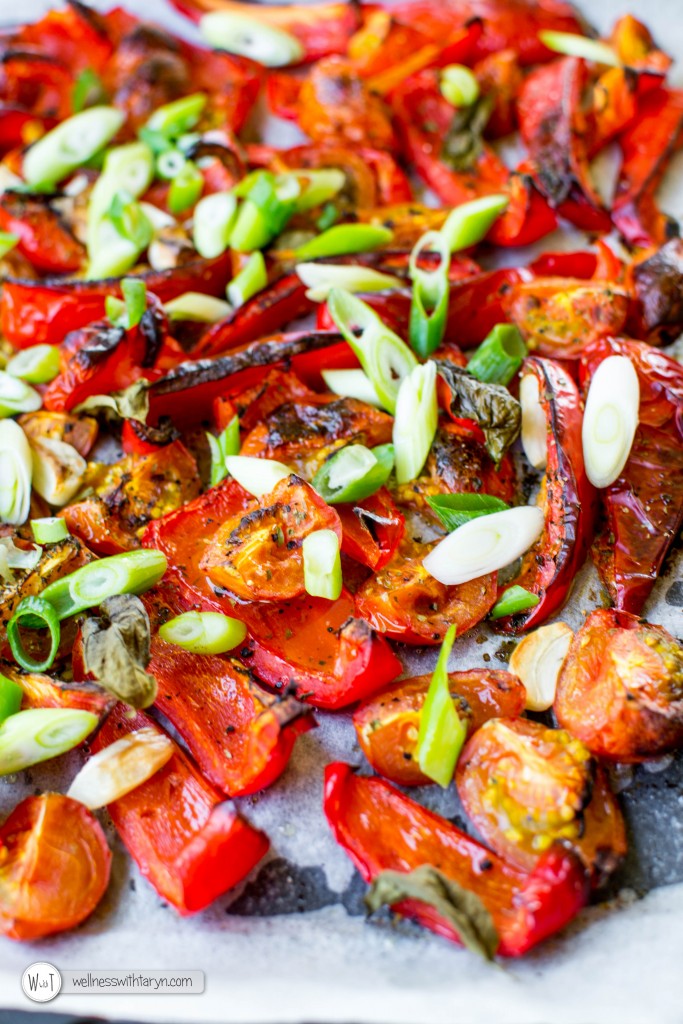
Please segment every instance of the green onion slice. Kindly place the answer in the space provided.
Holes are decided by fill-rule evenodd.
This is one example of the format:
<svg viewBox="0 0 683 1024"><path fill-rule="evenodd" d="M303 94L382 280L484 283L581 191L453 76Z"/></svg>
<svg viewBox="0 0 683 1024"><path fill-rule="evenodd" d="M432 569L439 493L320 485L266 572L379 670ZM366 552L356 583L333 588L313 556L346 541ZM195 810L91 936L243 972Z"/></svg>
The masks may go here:
<svg viewBox="0 0 683 1024"><path fill-rule="evenodd" d="M508 204L508 197L502 194L484 196L462 204L452 210L440 231L451 253L474 246L484 238L497 218L504 212Z"/></svg>
<svg viewBox="0 0 683 1024"><path fill-rule="evenodd" d="M204 15L200 20L199 26L202 37L209 45L253 60L268 67L280 67L297 63L303 59L304 49L300 41L294 36L287 32L245 15L217 11Z"/></svg>
<svg viewBox="0 0 683 1024"><path fill-rule="evenodd" d="M534 373L523 373L520 380L519 389L519 400L521 408L521 440L524 453L530 464L537 469L544 469L547 463L548 447L548 434L549 428L544 407L541 401L539 380Z"/></svg>
<svg viewBox="0 0 683 1024"><path fill-rule="evenodd" d="M394 462L394 447L390 444L383 445L370 449L360 444L351 444L342 448L327 460L316 473L312 481L314 487L328 504L361 501L373 494L387 482L392 471Z"/></svg>
<svg viewBox="0 0 683 1024"><path fill-rule="evenodd" d="M187 292L164 304L164 309L168 317L172 320L187 320L206 323L215 323L229 316L234 311L229 303L211 296L195 292Z"/></svg>
<svg viewBox="0 0 683 1024"><path fill-rule="evenodd" d="M373 250L389 244L393 237L393 232L382 226L367 224L343 224L331 227L300 247L295 253L297 260L303 261L348 254L360 253Z"/></svg>
<svg viewBox="0 0 683 1024"><path fill-rule="evenodd" d="M416 357L400 338L386 326L370 306L344 289L334 288L329 294L328 307L335 324L355 353L385 409L393 414L396 408L396 402L401 382L417 365ZM358 336L354 333L356 328L361 330Z"/></svg>
<svg viewBox="0 0 683 1024"><path fill-rule="evenodd" d="M145 127L151 131L162 135L169 139L176 139L196 126L206 105L208 97L205 93L199 92L181 98L157 108L148 120Z"/></svg>
<svg viewBox="0 0 683 1024"><path fill-rule="evenodd" d="M507 589L491 610L489 618L493 620L508 616L511 616L534 607L539 604L540 600L539 596L530 592L518 585L514 585Z"/></svg>
<svg viewBox="0 0 683 1024"><path fill-rule="evenodd" d="M122 279L121 288L123 295L123 301L117 299L113 296L107 296L105 300L105 307L107 315L114 325L130 329L138 325L147 307L146 285L142 279L132 277Z"/></svg>
<svg viewBox="0 0 683 1024"><path fill-rule="evenodd" d="M210 486L214 486L221 482L228 474L228 469L226 463L226 458L238 455L240 444L239 417L235 416L221 434L217 437L207 432L206 436L209 443L211 454Z"/></svg>
<svg viewBox="0 0 683 1024"><path fill-rule="evenodd" d="M233 194L244 200L240 208L230 238L230 246L240 252L249 252L263 248L282 231L295 211L300 192L299 182L294 175L287 175L277 178L269 171L257 171L247 177L233 190Z"/></svg>
<svg viewBox="0 0 683 1024"><path fill-rule="evenodd" d="M640 387L638 375L630 359L625 356L614 355L604 359L597 368L591 379L586 400L582 429L582 445L586 474L593 485L598 488L606 488L620 476L629 457L639 422L640 398Z"/></svg>
<svg viewBox="0 0 683 1024"><path fill-rule="evenodd" d="M208 612L187 612L172 619L160 627L159 634L162 639L196 654L220 654L233 649L243 642L247 634L246 626L239 620L220 613Z"/></svg>
<svg viewBox="0 0 683 1024"><path fill-rule="evenodd" d="M260 251L255 251L250 256L243 268L228 285L226 291L227 299L234 308L238 308L250 298L265 288L268 283L268 276L265 261L263 255Z"/></svg>
<svg viewBox="0 0 683 1024"><path fill-rule="evenodd" d="M453 106L458 108L471 106L479 98L480 88L477 79L471 69L461 64L453 64L442 68L440 75L440 90L445 99Z"/></svg>
<svg viewBox="0 0 683 1024"><path fill-rule="evenodd" d="M30 185L37 186L57 183L89 160L111 140L124 123L126 113L113 107L105 106L96 106L76 114L62 122L31 146L23 157L23 177Z"/></svg>
<svg viewBox="0 0 683 1024"><path fill-rule="evenodd" d="M622 64L613 48L606 43L577 34L550 30L545 30L538 33L539 38L544 45L553 52L589 60L604 65L617 67Z"/></svg>
<svg viewBox="0 0 683 1024"><path fill-rule="evenodd" d="M86 276L90 279L100 279L124 274L134 266L142 252L147 249L154 236L154 230L152 224L140 205L126 192L118 192L114 197L109 211L99 222L96 241Z"/></svg>
<svg viewBox="0 0 683 1024"><path fill-rule="evenodd" d="M19 711L23 697L23 690L21 686L1 673L0 676L0 725L9 717L15 714Z"/></svg>
<svg viewBox="0 0 683 1024"><path fill-rule="evenodd" d="M304 538L302 545L305 590L311 596L337 600L342 592L342 573L339 540L336 533L329 529L322 529L311 533Z"/></svg>
<svg viewBox="0 0 683 1024"><path fill-rule="evenodd" d="M168 194L168 209L175 215L180 214L195 204L200 197L204 186L204 178L198 166L192 160L187 160L177 175L171 181Z"/></svg>
<svg viewBox="0 0 683 1024"><path fill-rule="evenodd" d="M415 479L420 473L427 459L436 433L438 422L438 410L436 380L436 365L432 360L424 364L416 366L401 384L397 399L393 432L397 483L402 484Z"/></svg>
<svg viewBox="0 0 683 1024"><path fill-rule="evenodd" d="M219 256L228 248L237 213L237 199L232 193L223 192L208 195L200 199L195 208L193 216L193 243L200 255L206 259L212 259Z"/></svg>
<svg viewBox="0 0 683 1024"><path fill-rule="evenodd" d="M450 263L450 251L445 238L440 232L430 231L421 237L411 252L409 270L413 285L409 327L410 344L421 358L428 358L441 343L445 331L449 300L449 285L448 274ZM439 254L439 263L437 267L428 271L418 267L419 256L425 251L433 251Z"/></svg>
<svg viewBox="0 0 683 1024"><path fill-rule="evenodd" d="M460 493L456 494L441 494L427 497L427 501L449 531L456 529L472 519L504 510L510 507L503 501L491 495L476 493Z"/></svg>
<svg viewBox="0 0 683 1024"><path fill-rule="evenodd" d="M243 488L256 497L260 497L271 492L279 482L291 475L291 469L278 461L247 456L234 455L225 458L225 465L229 473Z"/></svg>
<svg viewBox="0 0 683 1024"><path fill-rule="evenodd" d="M373 385L365 372L361 369L322 370L321 374L329 390L338 395L356 399L378 408L382 408L382 404Z"/></svg>
<svg viewBox="0 0 683 1024"><path fill-rule="evenodd" d="M527 354L527 349L521 334L515 325L502 323L495 326L476 350L467 365L468 371L479 380L485 383L508 384L516 374Z"/></svg>
<svg viewBox="0 0 683 1024"><path fill-rule="evenodd" d="M36 411L42 406L42 398L40 394L22 380L6 371L0 371L0 417L13 416L20 413Z"/></svg>
<svg viewBox="0 0 683 1024"><path fill-rule="evenodd" d="M54 582L42 591L41 598L52 605L60 621L85 609L100 605L107 597L123 594L141 594L160 581L167 568L167 561L163 553L154 549L140 549L100 559L81 567L73 573Z"/></svg>
<svg viewBox="0 0 683 1024"><path fill-rule="evenodd" d="M70 750L82 742L93 730L99 722L98 716L88 711L72 708L35 708L22 711L7 718L0 726L0 775L14 774L36 764L56 757Z"/></svg>
<svg viewBox="0 0 683 1024"><path fill-rule="evenodd" d="M59 350L57 346L48 344L39 344L19 352L9 360L5 371L12 376L23 380L31 384L46 384L53 380L59 373L60 363Z"/></svg>
<svg viewBox="0 0 683 1024"><path fill-rule="evenodd" d="M2 231L0 231L0 259L4 258L7 254L15 248L19 241L19 237L13 233Z"/></svg>
<svg viewBox="0 0 683 1024"><path fill-rule="evenodd" d="M297 212L305 212L321 205L333 198L344 188L346 181L346 175L342 170L334 168L324 168L315 170L300 170L296 174L303 189L296 201Z"/></svg>
<svg viewBox="0 0 683 1024"><path fill-rule="evenodd" d="M22 428L12 419L0 420L0 521L15 525L22 525L29 516L33 470L33 460L30 446Z"/></svg>
<svg viewBox="0 0 683 1024"><path fill-rule="evenodd" d="M107 154L102 171L93 188L88 206L87 229L88 252L91 260L100 244L99 233L100 221L108 212L117 193L126 193L136 200L146 191L153 180L155 167L153 154L149 146L142 142L135 142L111 149Z"/></svg>
<svg viewBox="0 0 683 1024"><path fill-rule="evenodd" d="M449 690L448 661L456 636L456 626L451 624L444 638L425 702L420 714L420 723L416 753L420 771L446 789L452 780L456 764L467 735L467 725L459 716Z"/></svg>
<svg viewBox="0 0 683 1024"><path fill-rule="evenodd" d="M69 536L69 531L66 523L64 519L60 517L45 517L31 520L31 529L35 540L37 544L48 544L55 543L64 539Z"/></svg>
<svg viewBox="0 0 683 1024"><path fill-rule="evenodd" d="M86 108L102 102L106 97L103 82L91 67L86 67L77 77L73 87L71 99L74 113L78 113Z"/></svg>
<svg viewBox="0 0 683 1024"><path fill-rule="evenodd" d="M398 277L361 266L308 262L297 264L295 270L300 279L308 288L307 297L313 301L325 301L333 287L340 287L352 293L380 291L400 287L403 283Z"/></svg>
<svg viewBox="0 0 683 1024"><path fill-rule="evenodd" d="M50 668L54 661L60 642L60 625L59 618L53 606L42 597L30 596L21 600L7 626L7 637L13 657L22 668L28 671L43 671ZM43 627L48 629L51 641L50 651L42 661L37 661L25 652L19 630L22 625L34 629Z"/></svg>
<svg viewBox="0 0 683 1024"><path fill-rule="evenodd" d="M173 148L159 154L156 159L156 170L157 174L162 180L171 181L177 177L183 170L187 163L187 157L179 149Z"/></svg>

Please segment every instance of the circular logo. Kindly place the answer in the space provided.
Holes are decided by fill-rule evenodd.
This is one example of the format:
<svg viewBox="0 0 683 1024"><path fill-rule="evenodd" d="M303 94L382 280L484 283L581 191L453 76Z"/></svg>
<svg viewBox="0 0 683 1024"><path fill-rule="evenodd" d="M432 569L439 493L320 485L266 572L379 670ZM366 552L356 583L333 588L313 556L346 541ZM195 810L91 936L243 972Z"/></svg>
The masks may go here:
<svg viewBox="0 0 683 1024"><path fill-rule="evenodd" d="M55 998L61 989L62 979L58 970L54 965L44 962L37 962L27 967L22 976L21 983L23 991L28 998L36 1002L47 1002Z"/></svg>

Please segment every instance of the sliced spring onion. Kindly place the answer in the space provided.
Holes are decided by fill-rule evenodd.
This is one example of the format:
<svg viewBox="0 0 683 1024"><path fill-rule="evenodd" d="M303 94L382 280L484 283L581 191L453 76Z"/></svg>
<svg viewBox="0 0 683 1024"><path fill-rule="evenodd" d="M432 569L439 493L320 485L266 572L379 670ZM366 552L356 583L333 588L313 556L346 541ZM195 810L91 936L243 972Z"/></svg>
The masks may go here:
<svg viewBox="0 0 683 1024"><path fill-rule="evenodd" d="M50 344L39 344L19 352L8 361L6 372L31 384L42 384L51 382L59 373L60 360L58 347Z"/></svg>
<svg viewBox="0 0 683 1024"><path fill-rule="evenodd" d="M582 431L583 456L587 475L592 484L598 488L606 488L619 477L629 457L639 420L640 392L638 376L628 357L615 355L607 358L599 365L591 380L585 406Z"/></svg>
<svg viewBox="0 0 683 1024"><path fill-rule="evenodd" d="M522 418L521 433L522 448L527 459L532 466L537 469L544 469L547 461L548 431L548 426L545 413L540 398L540 386L538 378L533 373L527 373L520 378L519 397Z"/></svg>
<svg viewBox="0 0 683 1024"><path fill-rule="evenodd" d="M135 789L161 769L171 758L175 750L173 741L155 728L146 727L128 734L91 756L75 777L67 793L70 798L78 801L91 810L95 810L113 802Z"/></svg>
<svg viewBox="0 0 683 1024"><path fill-rule="evenodd" d="M204 186L204 179L200 170L193 161L187 160L179 172L171 181L168 194L168 206L171 213L177 215L188 209L196 203L200 197Z"/></svg>
<svg viewBox="0 0 683 1024"><path fill-rule="evenodd" d="M450 693L447 665L456 635L456 626L451 624L444 638L425 702L421 711L416 755L421 771L445 789L452 780L456 764L467 734L467 725L459 716Z"/></svg>
<svg viewBox="0 0 683 1024"><path fill-rule="evenodd" d="M409 270L413 285L409 327L410 344L421 358L426 358L433 353L442 341L445 330L449 299L449 287L448 272L450 264L450 252L445 237L439 232L429 231L420 238L411 252ZM425 251L434 251L440 256L438 267L428 271L418 267L419 256Z"/></svg>
<svg viewBox="0 0 683 1024"><path fill-rule="evenodd" d="M338 194L343 188L346 182L346 176L344 172L335 168L323 168L316 170L307 170L298 172L300 178L303 177L303 189L296 202L296 208L298 212L305 212L323 204Z"/></svg>
<svg viewBox="0 0 683 1024"><path fill-rule="evenodd" d="M518 585L515 585L508 588L494 606L489 614L489 618L493 620L508 616L514 615L538 605L540 601L539 596L530 592Z"/></svg>
<svg viewBox="0 0 683 1024"><path fill-rule="evenodd" d="M361 369L322 370L321 374L329 390L338 395L356 399L381 409L382 404L373 385L365 372Z"/></svg>
<svg viewBox="0 0 683 1024"><path fill-rule="evenodd" d="M25 181L34 186L57 183L90 159L110 141L119 130L125 119L124 111L108 106L96 106L76 114L62 122L32 145L25 154L23 162L23 174Z"/></svg>
<svg viewBox="0 0 683 1024"><path fill-rule="evenodd" d="M296 205L301 190L297 178L293 175L287 175L277 178L269 171L257 171L242 181L232 192L245 200L240 207L230 238L230 246L240 252L250 252L264 247L283 230L296 209Z"/></svg>
<svg viewBox="0 0 683 1024"><path fill-rule="evenodd" d="M402 484L417 478L425 463L435 437L438 421L438 409L436 383L436 365L432 360L418 366L402 381L397 398L393 431L397 483Z"/></svg>
<svg viewBox="0 0 683 1024"><path fill-rule="evenodd" d="M516 374L527 354L527 349L521 334L514 324L499 324L494 327L474 353L467 365L468 371L479 380L485 383L508 384Z"/></svg>
<svg viewBox="0 0 683 1024"><path fill-rule="evenodd" d="M33 536L37 544L51 544L62 540L69 536L69 531L66 523L64 519L59 517L45 517L31 520L30 524Z"/></svg>
<svg viewBox="0 0 683 1024"><path fill-rule="evenodd" d="M18 547L11 536L6 537L0 537L0 577L6 582L13 583L15 580L14 569L31 570L39 563L43 551L39 546L28 549Z"/></svg>
<svg viewBox="0 0 683 1024"><path fill-rule="evenodd" d="M539 38L544 45L553 52L586 59L601 64L615 67L620 66L621 62L615 50L606 43L577 34L550 30L545 30L538 33Z"/></svg>
<svg viewBox="0 0 683 1024"><path fill-rule="evenodd" d="M348 254L360 253L373 250L390 243L393 237L393 232L383 226L367 224L344 224L331 227L297 249L295 253L297 260L303 261Z"/></svg>
<svg viewBox="0 0 683 1024"><path fill-rule="evenodd" d="M58 650L60 639L60 627L59 618L53 606L44 598L36 596L28 596L21 600L7 626L7 637L13 657L22 668L28 671L43 671L50 668ZM27 654L23 646L20 631L22 625L33 629L40 628L48 628L51 644L49 654L41 661L37 661Z"/></svg>
<svg viewBox="0 0 683 1024"><path fill-rule="evenodd" d="M211 296L195 292L187 292L164 304L164 309L170 320L188 320L206 323L215 323L229 316L234 311L229 303Z"/></svg>
<svg viewBox="0 0 683 1024"><path fill-rule="evenodd" d="M117 306L107 300L112 299L116 302L120 302L110 295L106 297L105 306L108 317L114 324L130 329L138 325L147 307L147 296L145 283L141 278L130 277L121 279L121 289L123 296L123 306Z"/></svg>
<svg viewBox="0 0 683 1024"><path fill-rule="evenodd" d="M226 291L227 299L234 308L238 308L250 298L265 288L268 283L268 276L265 261L263 255L260 251L254 251L250 256L243 268L228 285Z"/></svg>
<svg viewBox="0 0 683 1024"><path fill-rule="evenodd" d="M156 159L156 171L159 178L166 181L171 181L177 177L184 168L187 162L187 158L180 149L172 148L159 154Z"/></svg>
<svg viewBox="0 0 683 1024"><path fill-rule="evenodd" d="M103 82L91 67L86 67L77 77L72 90L71 100L74 113L78 113L86 108L102 102L106 97Z"/></svg>
<svg viewBox="0 0 683 1024"><path fill-rule="evenodd" d="M442 234L451 253L474 246L484 238L497 218L504 212L508 204L508 198L502 194L484 196L462 204L452 210L441 229Z"/></svg>
<svg viewBox="0 0 683 1024"><path fill-rule="evenodd" d="M309 289L306 296L313 301L324 301L333 287L340 287L350 292L368 292L384 290L400 287L403 281L393 275L383 273L370 268L359 266L306 262L297 265L295 269L300 279Z"/></svg>
<svg viewBox="0 0 683 1024"><path fill-rule="evenodd" d="M152 549L140 549L100 559L81 567L73 573L54 582L42 591L41 598L53 606L60 620L91 607L99 605L108 597L124 594L141 594L157 583L166 571L167 561L162 552Z"/></svg>
<svg viewBox="0 0 683 1024"><path fill-rule="evenodd" d="M534 506L519 506L477 518L464 524L451 533L432 549L423 560L424 567L430 575L446 586L458 585L499 570L513 562L530 548L540 538L544 525L544 517L541 510Z"/></svg>
<svg viewBox="0 0 683 1024"><path fill-rule="evenodd" d="M149 146L142 142L135 142L111 149L106 156L102 171L93 188L88 206L87 223L87 240L89 257L92 259L100 243L99 234L100 222L110 208L117 193L124 192L136 199L146 191L154 177L154 156Z"/></svg>
<svg viewBox="0 0 683 1024"><path fill-rule="evenodd" d="M229 473L243 488L256 497L260 497L271 492L279 482L291 475L291 470L286 466L278 461L253 457L236 455L225 458L225 465Z"/></svg>
<svg viewBox="0 0 683 1024"><path fill-rule="evenodd" d="M334 225L339 218L339 211L336 205L332 202L328 202L324 206L319 217L316 222L316 226L322 233L333 225Z"/></svg>
<svg viewBox="0 0 683 1024"><path fill-rule="evenodd" d="M210 486L215 486L229 474L226 464L226 458L238 455L240 444L239 418L235 415L222 433L217 437L207 432L206 436L210 446L211 456Z"/></svg>
<svg viewBox="0 0 683 1024"><path fill-rule="evenodd" d="M557 622L538 628L523 638L512 653L509 664L509 671L521 679L526 691L526 710L539 711L548 710L554 703L559 675L573 637L573 632L569 626L562 622Z"/></svg>
<svg viewBox="0 0 683 1024"><path fill-rule="evenodd" d="M452 531L473 519L486 515L505 510L509 507L504 501L491 495L476 493L460 493L456 494L443 494L426 497L429 505L437 514L448 530Z"/></svg>
<svg viewBox="0 0 683 1024"><path fill-rule="evenodd" d="M95 243L86 276L91 279L95 279L121 275L130 270L144 250L148 247L154 236L154 228L141 206L127 191L116 192L108 211L98 224Z"/></svg>
<svg viewBox="0 0 683 1024"><path fill-rule="evenodd" d="M33 468L32 455L28 440L21 427L13 420L0 420L0 521L15 525L22 525L29 516Z"/></svg>
<svg viewBox="0 0 683 1024"><path fill-rule="evenodd" d="M62 507L72 499L81 487L87 468L86 460L70 445L63 441L46 437L32 439L31 445L33 464L33 487L51 506Z"/></svg>
<svg viewBox="0 0 683 1024"><path fill-rule="evenodd" d="M328 308L334 322L356 355L370 380L384 408L391 413L395 412L397 398L401 381L418 365L415 356L400 338L384 324L378 315L364 302L343 289L333 288L328 299ZM354 333L356 328L361 330L358 336Z"/></svg>
<svg viewBox="0 0 683 1024"><path fill-rule="evenodd" d="M193 243L200 255L206 259L212 259L219 256L228 248L237 213L237 199L233 194L226 192L210 194L200 199L195 208L193 216Z"/></svg>
<svg viewBox="0 0 683 1024"><path fill-rule="evenodd" d="M207 103L207 94L202 92L197 92L166 104L156 109L144 126L153 132L158 132L170 139L177 138L196 126Z"/></svg>
<svg viewBox="0 0 683 1024"><path fill-rule="evenodd" d="M442 69L440 75L440 90L445 99L453 106L457 108L471 106L479 98L480 90L478 81L471 69L461 64L451 64Z"/></svg>
<svg viewBox="0 0 683 1024"><path fill-rule="evenodd" d="M159 634L163 640L196 654L220 654L233 649L243 642L247 634L246 626L239 620L216 612L187 612L172 619L160 627Z"/></svg>
<svg viewBox="0 0 683 1024"><path fill-rule="evenodd" d="M9 232L0 231L0 259L4 258L7 254L15 248L19 241L19 237L16 235Z"/></svg>
<svg viewBox="0 0 683 1024"><path fill-rule="evenodd" d="M0 725L9 717L19 711L23 697L23 690L21 686L1 673L0 676Z"/></svg>
<svg viewBox="0 0 683 1024"><path fill-rule="evenodd" d="M394 445L388 444L369 449L361 444L352 444L344 447L337 452L322 465L313 478L312 484L328 504L361 501L373 494L386 483L392 471L394 462Z"/></svg>
<svg viewBox="0 0 683 1024"><path fill-rule="evenodd" d="M70 750L79 744L91 733L98 723L98 716L85 710L70 708L35 708L22 711L9 717L0 726L0 775L14 774L39 763L56 757Z"/></svg>
<svg viewBox="0 0 683 1024"><path fill-rule="evenodd" d="M6 371L0 371L0 417L14 416L19 413L36 411L42 406L42 399L39 393L22 380Z"/></svg>
<svg viewBox="0 0 683 1024"><path fill-rule="evenodd" d="M329 529L323 529L312 532L303 539L302 548L305 590L311 596L337 600L342 592L342 574L339 539L334 531Z"/></svg>
<svg viewBox="0 0 683 1024"><path fill-rule="evenodd" d="M297 63L303 59L305 49L297 38L289 33L257 19L241 14L217 11L205 15L200 19L199 28L203 39L211 46L242 56L247 57L267 67L280 67Z"/></svg>

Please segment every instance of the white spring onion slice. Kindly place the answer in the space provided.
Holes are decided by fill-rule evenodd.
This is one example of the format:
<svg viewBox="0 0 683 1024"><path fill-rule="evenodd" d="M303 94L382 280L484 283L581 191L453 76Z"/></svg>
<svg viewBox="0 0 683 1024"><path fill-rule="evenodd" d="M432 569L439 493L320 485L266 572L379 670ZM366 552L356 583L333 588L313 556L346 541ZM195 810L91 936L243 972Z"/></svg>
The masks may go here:
<svg viewBox="0 0 683 1024"><path fill-rule="evenodd" d="M268 282L268 275L265 260L262 253L258 250L251 253L241 270L226 287L226 295L229 301L235 308L239 308L250 298L265 288Z"/></svg>
<svg viewBox="0 0 683 1024"><path fill-rule="evenodd" d="M285 31L245 15L217 11L205 15L200 19L199 29L203 39L210 45L241 56L247 57L267 67L281 67L299 62L304 57L304 49L301 43L296 37Z"/></svg>
<svg viewBox="0 0 683 1024"><path fill-rule="evenodd" d="M70 445L63 441L47 437L30 440L33 460L33 487L50 505L61 507L69 502L81 487L87 468L86 460Z"/></svg>
<svg viewBox="0 0 683 1024"><path fill-rule="evenodd" d="M432 360L416 367L403 379L398 393L393 430L393 440L395 451L395 468L397 483L402 484L415 479L422 470L432 445L436 432L438 420L438 409L436 383L436 365Z"/></svg>
<svg viewBox="0 0 683 1024"><path fill-rule="evenodd" d="M398 393L401 382L418 364L414 355L402 339L387 327L376 313L364 302L344 289L334 288L329 294L328 307L335 324L353 350L374 387L384 408L391 413L395 412ZM357 327L362 332L357 336L354 331Z"/></svg>
<svg viewBox="0 0 683 1024"><path fill-rule="evenodd" d="M291 475L292 470L278 461L238 455L225 458L225 465L229 473L243 488L256 497L260 497L271 492L279 482Z"/></svg>
<svg viewBox="0 0 683 1024"><path fill-rule="evenodd" d="M69 532L65 519L58 517L45 517L32 519L30 525L35 540L37 544L47 544L59 542L69 536Z"/></svg>
<svg viewBox="0 0 683 1024"><path fill-rule="evenodd" d="M329 529L323 529L313 532L304 538L302 545L305 590L311 596L337 600L342 592L342 573L339 540L335 532Z"/></svg>
<svg viewBox="0 0 683 1024"><path fill-rule="evenodd" d="M356 399L378 408L382 408L382 404L372 383L365 372L361 369L341 369L337 370L322 370L321 374L329 390L338 395Z"/></svg>
<svg viewBox="0 0 683 1024"><path fill-rule="evenodd" d="M143 142L133 142L110 150L106 157L102 171L93 188L88 207L87 222L87 245L90 258L94 259L101 245L107 244L107 238L101 239L99 228L102 219L109 209L113 200L117 193L126 192L135 200L146 191L154 178L155 168L154 156L150 147Z"/></svg>
<svg viewBox="0 0 683 1024"><path fill-rule="evenodd" d="M173 741L153 727L146 727L128 734L101 750L90 758L75 777L67 793L69 797L80 802L90 809L95 810L113 802L141 785L167 763L174 751Z"/></svg>
<svg viewBox="0 0 683 1024"><path fill-rule="evenodd" d="M223 300L202 293L192 292L187 292L166 303L163 308L171 320L189 320L207 323L215 323L229 316L233 310L231 305Z"/></svg>
<svg viewBox="0 0 683 1024"><path fill-rule="evenodd" d="M56 580L45 588L39 596L52 605L60 621L85 609L100 604L107 598L115 595L143 593L159 581L167 570L167 561L163 553L154 549L136 549L100 559L81 567L69 575Z"/></svg>
<svg viewBox="0 0 683 1024"><path fill-rule="evenodd" d="M342 288L352 293L377 291L400 287L402 283L396 276L380 272L373 269L360 266L342 265L307 262L298 264L295 269L300 279L308 288L307 297L313 301L325 301L333 287Z"/></svg>
<svg viewBox="0 0 683 1024"><path fill-rule="evenodd" d="M442 68L440 76L440 90L445 99L456 108L470 106L475 103L479 96L480 90L478 81L471 69L461 64L453 64Z"/></svg>
<svg viewBox="0 0 683 1024"><path fill-rule="evenodd" d="M32 570L39 563L42 553L42 549L39 545L27 550L16 546L12 537L0 537L0 576L5 582L12 583L15 579L13 569Z"/></svg>
<svg viewBox="0 0 683 1024"><path fill-rule="evenodd" d="M19 352L10 359L6 367L7 373L30 384L39 384L48 383L59 374L59 350L57 346L48 344L39 344Z"/></svg>
<svg viewBox="0 0 683 1024"><path fill-rule="evenodd" d="M54 184L60 181L92 157L108 143L118 131L125 119L124 111L108 106L97 106L78 113L62 122L31 146L23 158L23 176L30 185Z"/></svg>
<svg viewBox="0 0 683 1024"><path fill-rule="evenodd" d="M554 702L560 671L573 637L573 630L564 622L556 622L538 628L523 638L512 653L509 664L509 671L519 677L526 689L526 709L538 712L548 710Z"/></svg>
<svg viewBox="0 0 683 1024"><path fill-rule="evenodd" d="M534 374L528 373L521 377L519 392L519 397L522 415L521 438L524 454L531 465L537 469L544 469L547 461L547 426L546 417L540 399L540 387L538 378Z"/></svg>
<svg viewBox="0 0 683 1024"><path fill-rule="evenodd" d="M43 397L28 384L8 372L0 370L0 417L14 416L18 413L35 411L41 408Z"/></svg>
<svg viewBox="0 0 683 1024"><path fill-rule="evenodd" d="M13 420L0 420L0 521L15 525L22 525L29 516L33 467L31 448L22 428Z"/></svg>
<svg viewBox="0 0 683 1024"><path fill-rule="evenodd" d="M247 633L246 626L239 620L217 612L198 612L194 611L182 614L170 620L159 628L159 635L163 640L196 654L220 654L233 649L244 641Z"/></svg>
<svg viewBox="0 0 683 1024"><path fill-rule="evenodd" d="M617 355L606 358L598 367L591 380L585 406L582 431L583 456L587 475L592 484L598 488L606 488L619 477L628 459L638 424L640 396L638 376L630 360L626 357Z"/></svg>
<svg viewBox="0 0 683 1024"><path fill-rule="evenodd" d="M451 253L474 246L484 238L497 218L506 210L509 201L507 196L500 194L483 196L459 205L452 210L440 231Z"/></svg>
<svg viewBox="0 0 683 1024"><path fill-rule="evenodd" d="M444 585L459 585L501 569L510 564L527 551L540 538L544 525L544 517L541 510L534 506L519 506L471 520L452 532L430 551L422 562L428 573Z"/></svg>
<svg viewBox="0 0 683 1024"><path fill-rule="evenodd" d="M21 711L7 718L0 726L0 775L15 773L36 764L61 755L83 741L99 722L98 716L85 710L66 708L38 708Z"/></svg>
<svg viewBox="0 0 683 1024"><path fill-rule="evenodd" d="M298 212L305 212L330 200L339 193L346 183L346 175L342 170L334 168L297 170L296 174L302 191L296 201L296 208Z"/></svg>
<svg viewBox="0 0 683 1024"><path fill-rule="evenodd" d="M178 223L169 213L150 203L144 202L139 202L140 211L146 216L154 231L155 235L163 229L175 227Z"/></svg>
<svg viewBox="0 0 683 1024"><path fill-rule="evenodd" d="M363 445L352 444L344 447L335 458L331 459L331 467L327 480L330 489L334 491L340 490L364 476L377 465L377 460L371 451Z"/></svg>
<svg viewBox="0 0 683 1024"><path fill-rule="evenodd" d="M195 208L193 216L193 242L196 249L203 258L212 259L219 256L228 248L232 231L237 215L237 198L230 192L218 192L201 198Z"/></svg>
<svg viewBox="0 0 683 1024"><path fill-rule="evenodd" d="M538 33L540 41L553 52L585 59L609 66L620 66L621 62L615 50L606 43L578 34L549 30L544 30Z"/></svg>

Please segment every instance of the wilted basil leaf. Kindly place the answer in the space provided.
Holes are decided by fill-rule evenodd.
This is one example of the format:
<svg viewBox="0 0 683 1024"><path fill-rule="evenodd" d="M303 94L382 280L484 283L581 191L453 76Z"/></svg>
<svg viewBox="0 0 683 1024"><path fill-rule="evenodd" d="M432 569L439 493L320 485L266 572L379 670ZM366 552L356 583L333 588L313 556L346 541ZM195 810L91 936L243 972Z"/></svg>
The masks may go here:
<svg viewBox="0 0 683 1024"><path fill-rule="evenodd" d="M483 134L493 109L493 96L482 96L473 104L456 110L444 140L440 157L453 171L465 171L472 168L482 151L483 145Z"/></svg>
<svg viewBox="0 0 683 1024"><path fill-rule="evenodd" d="M437 371L448 385L451 392L450 408L454 416L475 420L484 432L487 450L497 465L519 435L521 428L521 405L503 385L480 382L465 369L449 362L437 361Z"/></svg>
<svg viewBox="0 0 683 1024"><path fill-rule="evenodd" d="M441 494L427 497L427 501L449 531L456 529L472 519L508 509L509 505L500 499L487 494L473 493L462 493L458 494Z"/></svg>
<svg viewBox="0 0 683 1024"><path fill-rule="evenodd" d="M156 697L157 686L155 678L145 671L150 659L150 625L148 615L141 601L133 595L119 595L105 599L100 606L100 616L86 619L82 629L84 667L102 687L125 703L135 708L145 708L152 704Z"/></svg>
<svg viewBox="0 0 683 1024"><path fill-rule="evenodd" d="M107 395L102 394L91 396L73 410L78 413L82 412L99 413L103 414L104 418L111 421L119 421L125 419L134 419L145 423L149 410L149 381L142 379L135 382L124 390Z"/></svg>

